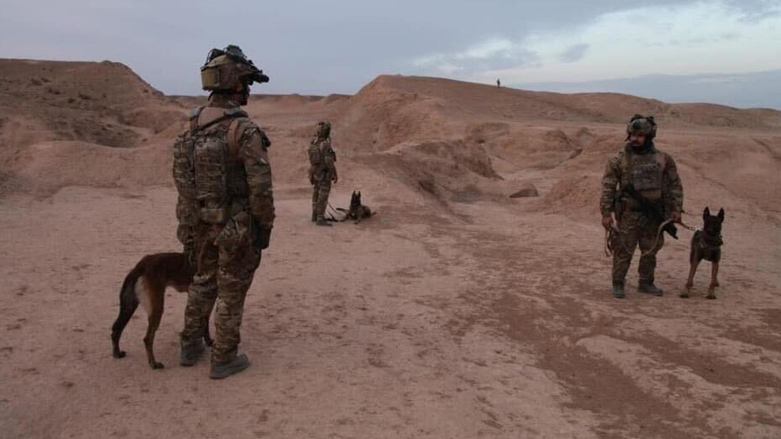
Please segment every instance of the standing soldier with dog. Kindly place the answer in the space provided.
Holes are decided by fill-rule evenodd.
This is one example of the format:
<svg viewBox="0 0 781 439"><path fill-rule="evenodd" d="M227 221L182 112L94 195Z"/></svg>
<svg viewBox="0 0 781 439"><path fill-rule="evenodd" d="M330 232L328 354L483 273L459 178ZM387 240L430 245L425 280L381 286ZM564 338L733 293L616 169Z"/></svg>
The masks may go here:
<svg viewBox="0 0 781 439"><path fill-rule="evenodd" d="M635 250L639 243L641 254L638 270L639 276L638 290L642 293L658 296L663 295L663 290L654 284L657 253L665 243L662 228L668 220L680 224L683 205L683 189L675 163L671 156L655 148L654 141L657 129L654 118L634 115L627 125L627 143L619 153L608 161L602 181L602 192L600 202L603 227L610 232L609 244L613 251L612 294L615 298L625 298L625 279ZM657 215L648 215L649 210Z"/></svg>
<svg viewBox="0 0 781 439"><path fill-rule="evenodd" d="M332 184L338 183L338 174L335 166L336 160L336 155L332 147L330 137L331 125L327 122L318 122L316 134L310 143L308 153L310 163L309 174L309 179L310 183L313 187L312 204L312 216L311 220L319 226L332 226L325 220L325 213Z"/></svg>
<svg viewBox="0 0 781 439"><path fill-rule="evenodd" d="M238 355L238 349L245 297L261 258L261 250L268 247L275 216L268 149L271 143L264 133L239 107L247 104L251 84L265 82L269 80L237 46L229 45L224 50L212 49L201 69L202 88L211 92L208 105L196 108L190 115L190 129L175 141L173 175L179 195L176 210L179 223L177 234L195 267L195 275L188 291L184 328L181 335L181 366L193 366L205 350L203 342L204 329L216 301L215 317L216 336L211 354L211 378L221 379L246 369L250 364L247 354Z"/></svg>

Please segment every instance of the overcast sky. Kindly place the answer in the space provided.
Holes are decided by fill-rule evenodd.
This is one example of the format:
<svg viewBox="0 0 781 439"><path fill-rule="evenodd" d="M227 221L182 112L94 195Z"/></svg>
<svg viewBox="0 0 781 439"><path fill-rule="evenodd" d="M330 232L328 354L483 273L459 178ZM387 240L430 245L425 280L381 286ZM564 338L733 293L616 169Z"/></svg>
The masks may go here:
<svg viewBox="0 0 781 439"><path fill-rule="evenodd" d="M646 1L628 0L553 0L539 1L485 0L407 0L385 1L363 0L235 0L228 2L197 0L0 0L0 57L69 60L112 60L127 64L151 84L167 94L199 94L199 69L209 49L237 43L272 79L252 92L313 94L352 93L381 73L419 74L490 83L501 77L504 84L594 82L654 75L740 74L781 70L781 0ZM725 103L723 96L701 98Z"/></svg>

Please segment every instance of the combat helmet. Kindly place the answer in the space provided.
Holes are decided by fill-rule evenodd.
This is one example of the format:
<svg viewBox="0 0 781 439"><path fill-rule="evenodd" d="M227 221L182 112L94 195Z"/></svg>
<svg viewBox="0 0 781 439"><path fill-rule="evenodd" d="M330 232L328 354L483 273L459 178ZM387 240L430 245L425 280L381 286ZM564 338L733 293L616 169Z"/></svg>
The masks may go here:
<svg viewBox="0 0 781 439"><path fill-rule="evenodd" d="M252 61L248 59L239 47L235 45L229 45L223 49L213 49L209 52L205 63L201 68L202 89L209 91L232 90L239 81L251 86L253 82L263 83L269 81L269 77L256 67Z"/></svg>
<svg viewBox="0 0 781 439"><path fill-rule="evenodd" d="M627 141L632 134L645 136L647 141L651 140L656 136L657 126L653 116L646 117L636 113L630 120L626 127L627 137Z"/></svg>

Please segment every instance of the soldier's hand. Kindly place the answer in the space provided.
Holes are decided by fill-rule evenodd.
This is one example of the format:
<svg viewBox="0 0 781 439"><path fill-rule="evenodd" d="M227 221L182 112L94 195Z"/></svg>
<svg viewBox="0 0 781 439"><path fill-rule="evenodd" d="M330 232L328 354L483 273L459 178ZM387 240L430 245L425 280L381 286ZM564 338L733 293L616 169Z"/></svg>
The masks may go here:
<svg viewBox="0 0 781 439"><path fill-rule="evenodd" d="M614 221L612 215L610 216L604 216L602 219L602 223L603 227L607 230L609 230L613 227Z"/></svg>
<svg viewBox="0 0 781 439"><path fill-rule="evenodd" d="M333 184L337 184L338 180L338 175L335 175L333 179Z"/></svg>
<svg viewBox="0 0 781 439"><path fill-rule="evenodd" d="M257 247L261 250L265 249L269 246L270 240L271 230L273 229L260 227L257 233L256 241L255 243Z"/></svg>
<svg viewBox="0 0 781 439"><path fill-rule="evenodd" d="M681 223L681 213L676 211L673 211L671 214L671 219L676 223Z"/></svg>

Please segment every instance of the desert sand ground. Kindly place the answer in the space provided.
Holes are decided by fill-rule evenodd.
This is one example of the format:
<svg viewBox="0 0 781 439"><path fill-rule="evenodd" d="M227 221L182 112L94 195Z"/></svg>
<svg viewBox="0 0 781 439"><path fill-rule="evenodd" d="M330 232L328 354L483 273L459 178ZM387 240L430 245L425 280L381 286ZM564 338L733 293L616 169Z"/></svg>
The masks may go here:
<svg viewBox="0 0 781 439"><path fill-rule="evenodd" d="M741 110L706 104L675 105L623 95L537 93L430 78L381 76L353 96L254 96L247 111L271 136L277 222L246 302L241 348L254 362L249 370L223 381L208 380L208 361L189 369L177 366L185 295L168 292L166 313L156 339L156 355L167 368L153 371L146 363L142 339L147 323L140 309L123 334L124 360L111 358L110 327L117 315L119 287L126 272L146 253L177 250L170 145L190 109L204 98L164 97L120 63L65 63L0 60L0 293L0 438L189 437L339 438L780 438L781 434L781 200L781 113L770 110ZM657 146L675 156L684 183L688 224L699 226L703 207L726 208L724 255L717 301L704 300L710 265L700 267L692 299L678 299L688 272L689 231L660 251L657 281L667 292L662 298L636 294L634 264L625 301L609 297L610 260L605 257L597 207L600 177L606 160L622 146L624 121L634 113L655 114L660 124ZM328 230L310 224L310 190L306 180L306 147L317 120L331 120L341 179L332 194L332 205L345 207L354 188L379 215L357 225L343 222ZM508 195L532 184L541 196L512 199Z"/></svg>

